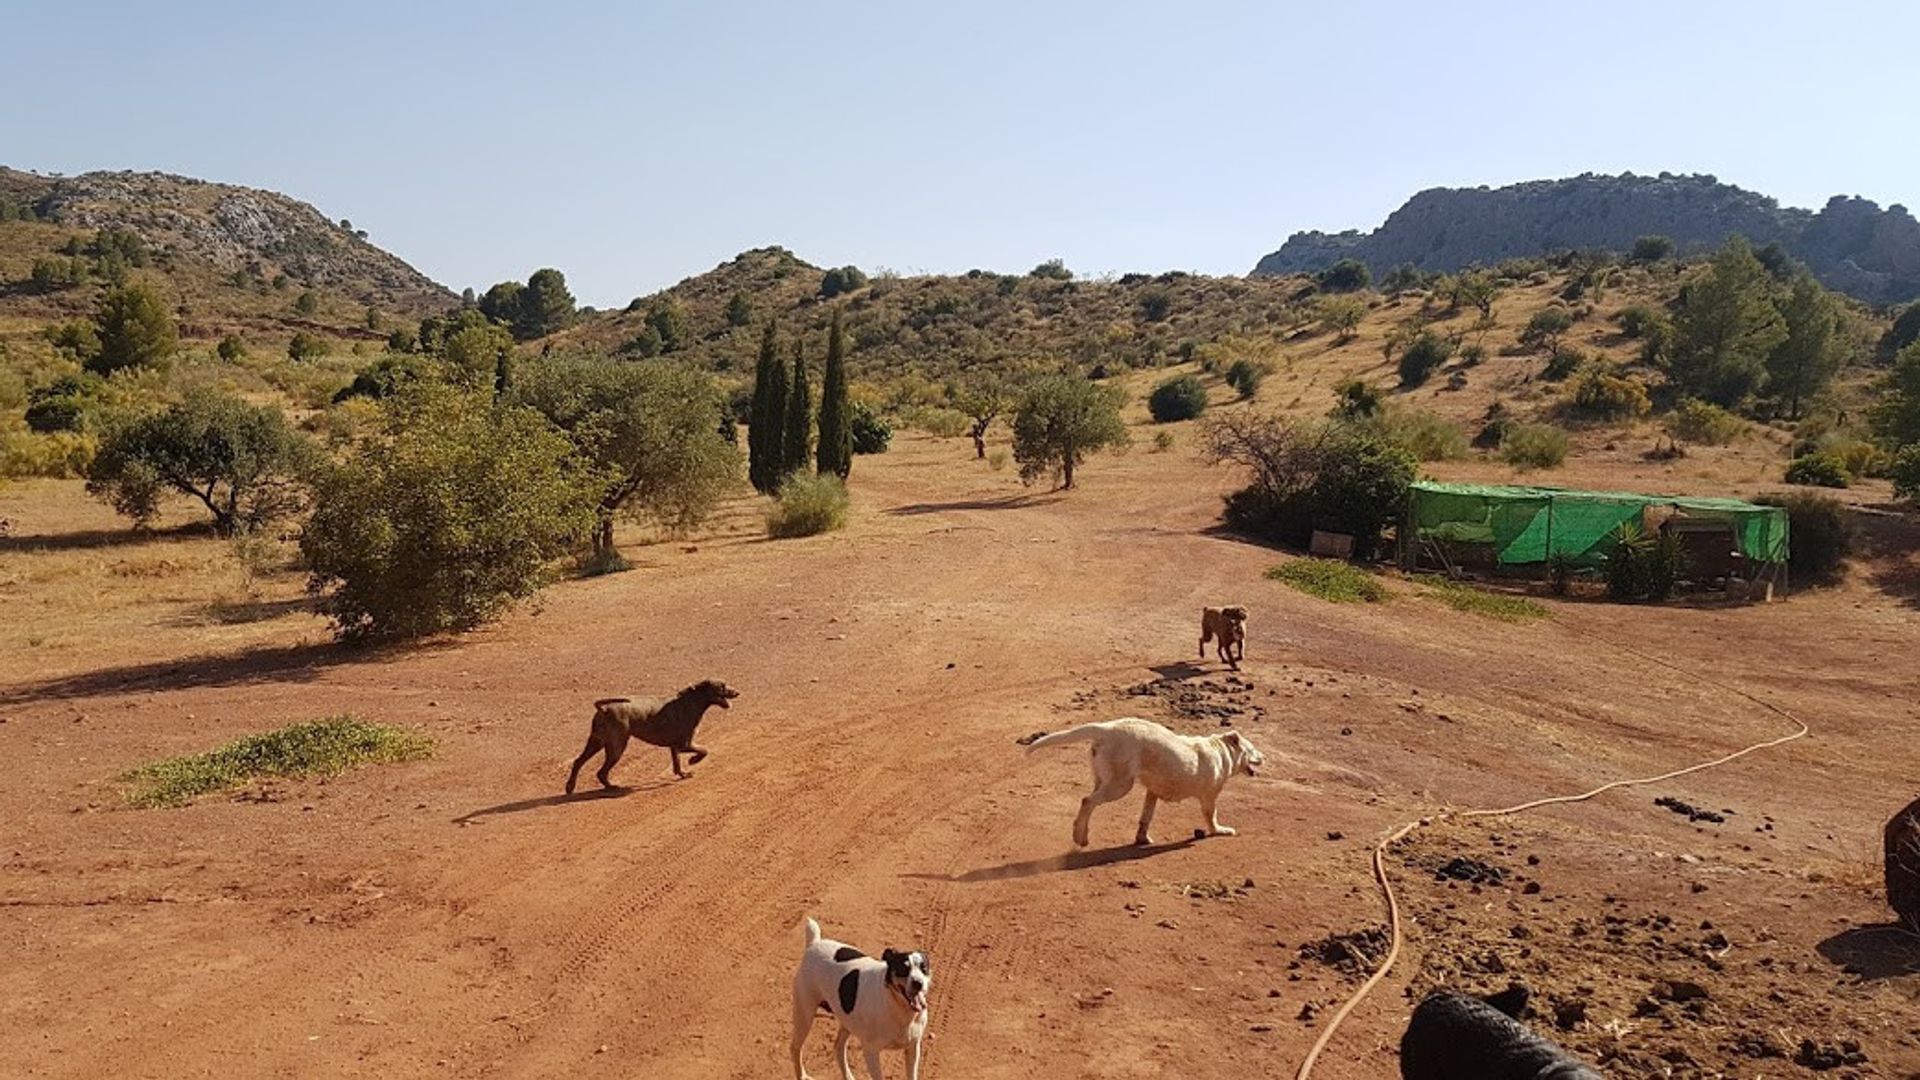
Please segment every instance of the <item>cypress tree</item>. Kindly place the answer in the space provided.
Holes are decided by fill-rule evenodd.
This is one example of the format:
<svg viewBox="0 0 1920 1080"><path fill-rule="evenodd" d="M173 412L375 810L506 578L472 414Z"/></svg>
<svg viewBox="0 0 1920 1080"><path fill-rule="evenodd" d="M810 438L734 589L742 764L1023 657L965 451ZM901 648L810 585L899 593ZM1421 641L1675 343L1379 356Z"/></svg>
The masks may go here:
<svg viewBox="0 0 1920 1080"><path fill-rule="evenodd" d="M789 403L783 421L783 446L781 480L790 473L805 469L809 460L812 411L804 357L803 337L795 336Z"/></svg>
<svg viewBox="0 0 1920 1080"><path fill-rule="evenodd" d="M749 478L755 489L770 495L776 490L785 470L784 420L787 407L788 388L786 367L777 355L775 325L770 319L763 333L756 369L749 428Z"/></svg>
<svg viewBox="0 0 1920 1080"><path fill-rule="evenodd" d="M849 475L852 457L851 418L845 367L844 344L841 313L836 307L831 322L819 417L819 432L817 456L817 471L821 476L834 475L844 479Z"/></svg>

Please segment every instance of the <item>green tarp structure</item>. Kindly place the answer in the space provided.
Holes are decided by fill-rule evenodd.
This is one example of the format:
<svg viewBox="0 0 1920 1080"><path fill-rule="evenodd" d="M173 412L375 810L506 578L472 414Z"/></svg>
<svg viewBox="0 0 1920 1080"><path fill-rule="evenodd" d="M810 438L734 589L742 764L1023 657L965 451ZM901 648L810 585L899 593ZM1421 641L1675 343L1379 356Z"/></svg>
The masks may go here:
<svg viewBox="0 0 1920 1080"><path fill-rule="evenodd" d="M1738 553L1755 562L1782 563L1788 559L1788 520L1785 510L1730 498L1657 496L1623 492L1589 491L1532 486L1452 483L1424 480L1414 483L1409 521L1420 538L1456 543L1490 545L1500 564L1541 563L1556 555L1568 555L1585 564L1602 562L1610 538L1623 523L1642 524L1650 507L1669 507L1687 519L1724 522L1731 528Z"/></svg>

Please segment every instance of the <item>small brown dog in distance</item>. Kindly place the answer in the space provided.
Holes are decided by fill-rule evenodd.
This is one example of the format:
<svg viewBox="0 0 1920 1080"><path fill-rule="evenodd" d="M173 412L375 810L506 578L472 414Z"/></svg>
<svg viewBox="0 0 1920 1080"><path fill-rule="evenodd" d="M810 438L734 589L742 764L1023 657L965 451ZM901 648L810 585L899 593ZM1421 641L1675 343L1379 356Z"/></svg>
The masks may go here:
<svg viewBox="0 0 1920 1080"><path fill-rule="evenodd" d="M626 749L629 738L669 749L675 777L686 778L679 758L683 752L691 755L688 764L698 764L709 752L691 742L706 709L716 705L725 710L739 692L716 680L707 680L684 689L671 700L619 697L596 700L589 738L583 751L574 762L565 788L567 794L573 794L580 769L596 754L604 750L606 758L596 774L603 787L611 789L610 773Z"/></svg>
<svg viewBox="0 0 1920 1080"><path fill-rule="evenodd" d="M1203 608L1199 655L1203 660L1206 655L1206 647L1210 640L1217 640L1218 657L1236 671L1244 658L1245 625L1248 615L1243 606L1227 606L1219 608L1207 607Z"/></svg>

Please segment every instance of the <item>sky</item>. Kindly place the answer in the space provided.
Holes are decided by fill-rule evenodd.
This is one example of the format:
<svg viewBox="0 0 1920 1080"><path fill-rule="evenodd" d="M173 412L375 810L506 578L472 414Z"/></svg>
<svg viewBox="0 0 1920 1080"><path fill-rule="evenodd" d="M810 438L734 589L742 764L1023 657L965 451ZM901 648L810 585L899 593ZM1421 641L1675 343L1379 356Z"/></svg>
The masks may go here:
<svg viewBox="0 0 1920 1080"><path fill-rule="evenodd" d="M1372 228L1416 190L1605 172L1703 172L1803 207L1842 193L1920 206L1920 3L1684 0L1589 3L1365 3L905 2L480 2L0 0L0 164L46 172L147 168L281 191L370 231L372 240L457 290L559 267L582 303L617 306L759 246L781 244L812 263L909 272L1022 271L1056 256L1080 274L1174 269L1240 274L1298 229Z"/></svg>

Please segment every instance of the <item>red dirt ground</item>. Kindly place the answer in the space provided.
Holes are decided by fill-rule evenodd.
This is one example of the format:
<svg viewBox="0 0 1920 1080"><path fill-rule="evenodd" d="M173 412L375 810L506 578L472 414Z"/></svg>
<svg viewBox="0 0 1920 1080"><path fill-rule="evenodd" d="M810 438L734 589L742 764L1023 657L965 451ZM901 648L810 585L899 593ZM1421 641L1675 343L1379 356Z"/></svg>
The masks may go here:
<svg viewBox="0 0 1920 1080"><path fill-rule="evenodd" d="M910 438L856 466L854 523L842 534L764 542L744 502L696 541L630 548L636 571L561 584L500 626L437 646L385 653L338 650L313 616L287 609L222 637L161 617L170 585L121 605L118 627L0 650L0 1074L39 1077L615 1075L738 1078L786 1074L787 990L804 913L861 947L916 944L935 961L928 1078L1287 1076L1358 975L1301 955L1307 944L1383 923L1365 853L1386 828L1440 806L1495 806L1679 765L1780 733L1780 720L1723 688L1734 685L1796 712L1814 736L1716 772L1512 820L1435 828L1395 857L1412 923L1403 966L1341 1031L1316 1074L1331 1080L1392 1076L1409 994L1442 979L1495 989L1518 977L1536 988L1540 1025L1619 1076L1800 1076L1848 1042L1863 1056L1831 1076L1920 1077L1920 952L1879 923L1877 830L1920 776L1916 575L1888 555L1843 585L1769 605L1644 608L1552 600L1547 622L1508 624L1443 607L1403 581L1388 605L1336 607L1260 576L1283 556L1212 532L1227 473L1204 470L1184 451L1095 459L1069 495L1030 490L965 458L964 442ZM1069 823L1087 778L1078 752L1023 753L1016 736L1131 712L1202 732L1230 719L1268 754L1268 769L1227 789L1221 815L1239 837L1182 842L1199 817L1190 803L1161 808L1158 848L1129 848L1138 795L1095 814L1093 851L1070 852ZM271 783L176 810L125 810L111 780L128 767L272 726L343 712L424 730L439 743L430 761L365 768L326 783ZM705 676L727 679L743 696L701 730L714 755L679 784L651 747L628 754L620 797L557 797L597 695L672 689ZM0 621L55 619L34 593L51 528L34 524L46 485L0 497L17 533L0 551ZM1192 659L1200 605L1240 601L1254 611L1243 683ZM122 538L63 487L60 531L92 521L107 551L206 553L212 541ZM1434 869L1460 855L1505 871L1502 884L1435 881ZM1652 803L1661 794L1736 814L1696 825ZM808 1049L814 1075L832 1076L825 1024Z"/></svg>

